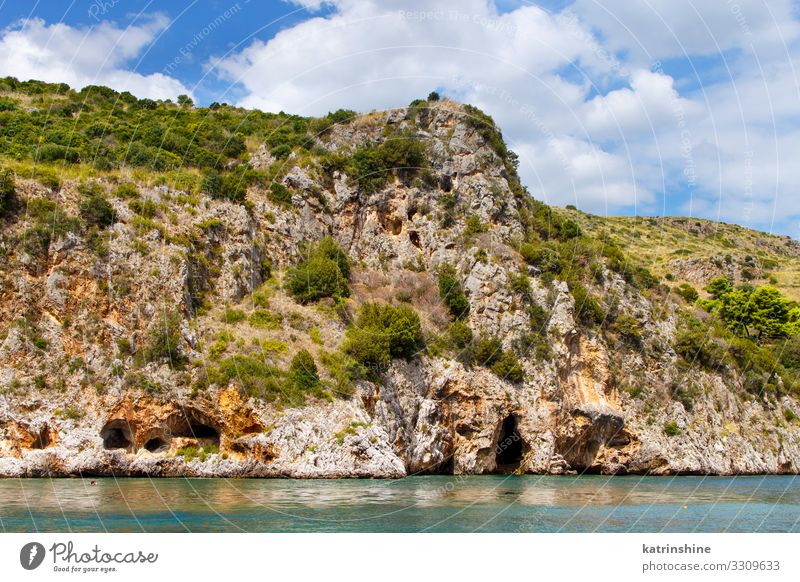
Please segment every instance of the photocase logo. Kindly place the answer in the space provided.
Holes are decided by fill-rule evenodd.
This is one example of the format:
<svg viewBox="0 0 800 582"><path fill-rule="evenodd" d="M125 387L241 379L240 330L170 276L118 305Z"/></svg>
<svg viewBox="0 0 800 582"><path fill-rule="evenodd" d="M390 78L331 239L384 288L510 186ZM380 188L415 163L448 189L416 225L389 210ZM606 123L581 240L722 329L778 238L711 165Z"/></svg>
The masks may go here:
<svg viewBox="0 0 800 582"><path fill-rule="evenodd" d="M27 570L33 570L40 566L45 557L45 549L43 545L37 542L30 542L23 546L20 552L20 562L23 568Z"/></svg>

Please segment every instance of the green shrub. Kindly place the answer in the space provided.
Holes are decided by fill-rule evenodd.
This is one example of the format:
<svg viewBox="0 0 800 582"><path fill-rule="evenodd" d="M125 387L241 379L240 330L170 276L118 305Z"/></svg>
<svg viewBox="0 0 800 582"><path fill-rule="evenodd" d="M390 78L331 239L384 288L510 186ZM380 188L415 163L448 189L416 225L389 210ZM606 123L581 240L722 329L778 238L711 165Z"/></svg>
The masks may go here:
<svg viewBox="0 0 800 582"><path fill-rule="evenodd" d="M306 259L287 272L285 286L297 301L304 303L312 302L325 297L344 298L349 296L348 278L350 273L349 262L346 255L331 237L327 237L309 249Z"/></svg>
<svg viewBox="0 0 800 582"><path fill-rule="evenodd" d="M730 280L726 277L717 277L710 281L705 290L711 295L713 299L721 299L726 295L733 290L733 286Z"/></svg>
<svg viewBox="0 0 800 582"><path fill-rule="evenodd" d="M220 386L226 386L234 381L241 386L248 395L270 401L280 399L286 401L296 400L292 397L291 390L284 393L285 375L279 370L267 362L263 356L244 354L236 354L221 361L218 367L210 371L209 376L210 381ZM292 384L291 389L295 389Z"/></svg>
<svg viewBox="0 0 800 582"><path fill-rule="evenodd" d="M478 234L483 233L488 231L488 226L482 222L479 216L473 214L466 217L465 225L464 236L468 238L472 237Z"/></svg>
<svg viewBox="0 0 800 582"><path fill-rule="evenodd" d="M145 361L152 362L168 361L172 367L180 367L185 363L186 359L181 349L180 319L178 315L159 316L151 327L144 353Z"/></svg>
<svg viewBox="0 0 800 582"><path fill-rule="evenodd" d="M158 205L152 200L143 200L133 199L128 205L133 212L145 218L154 218L158 212Z"/></svg>
<svg viewBox="0 0 800 582"><path fill-rule="evenodd" d="M527 274L520 272L521 273L511 274L509 278L510 280L509 284L512 291L524 296L531 292L531 281Z"/></svg>
<svg viewBox="0 0 800 582"><path fill-rule="evenodd" d="M551 273L555 274L560 272L562 267L560 255L556 249L549 245L535 245L530 243L526 243L520 246L520 252L525 260L531 265L539 269L540 273Z"/></svg>
<svg viewBox="0 0 800 582"><path fill-rule="evenodd" d="M676 420L672 420L664 423L663 430L664 434L670 437L673 437L681 434L682 430L678 426Z"/></svg>
<svg viewBox="0 0 800 582"><path fill-rule="evenodd" d="M413 135L406 135L400 134L391 136L379 145L360 146L353 155L352 163L355 176L360 188L369 193L375 192L387 184L390 177L394 174L405 180L409 180L427 165L427 150L424 143Z"/></svg>
<svg viewBox="0 0 800 582"><path fill-rule="evenodd" d="M100 228L104 228L114 223L116 214L112 205L102 196L94 195L87 199L80 202L79 208L81 217L85 220L87 224Z"/></svg>
<svg viewBox="0 0 800 582"><path fill-rule="evenodd" d="M524 377L524 371L518 360L517 356L511 351L503 350L502 343L500 339L496 337L486 337L484 336L474 342L471 348L471 353L467 354L473 364L490 369L497 376L512 382L520 382Z"/></svg>
<svg viewBox="0 0 800 582"><path fill-rule="evenodd" d="M115 194L118 198L125 199L135 199L140 197L139 191L135 184L128 182L123 182L116 187Z"/></svg>
<svg viewBox="0 0 800 582"><path fill-rule="evenodd" d="M239 177L235 176L224 176L213 170L205 174L201 184L201 191L216 199L228 200L232 202L241 203L245 201L246 197L246 182Z"/></svg>
<svg viewBox="0 0 800 582"><path fill-rule="evenodd" d="M571 219L563 216L542 202L528 198L521 198L524 202L519 211L519 217L525 231L526 238L530 241L541 239L547 241L552 240L565 241L576 238L581 236L582 232L578 224Z"/></svg>
<svg viewBox="0 0 800 582"><path fill-rule="evenodd" d="M493 373L499 377L514 383L521 382L524 378L524 371L515 354L511 351L503 351L499 359L492 364L490 368Z"/></svg>
<svg viewBox="0 0 800 582"><path fill-rule="evenodd" d="M473 332L466 322L462 320L456 320L448 327L448 334L450 341L454 348L459 349L467 348L471 343L473 339Z"/></svg>
<svg viewBox="0 0 800 582"><path fill-rule="evenodd" d="M302 348L293 358L290 365L289 374L290 379L299 390L309 391L320 387L320 380L317 368L312 355L306 350Z"/></svg>
<svg viewBox="0 0 800 582"><path fill-rule="evenodd" d="M494 337L482 337L474 345L472 356L473 362L480 366L489 368L501 358L503 352L501 339Z"/></svg>
<svg viewBox="0 0 800 582"><path fill-rule="evenodd" d="M270 186L268 197L274 203L287 206L291 206L292 202L292 193L286 186L280 183L274 182Z"/></svg>
<svg viewBox="0 0 800 582"><path fill-rule="evenodd" d="M423 346L423 337L420 319L416 312L408 305L393 306L389 304L367 303L362 306L355 324L350 326L346 333L343 351L364 365L382 365L394 358L412 358Z"/></svg>
<svg viewBox="0 0 800 582"><path fill-rule="evenodd" d="M458 279L455 268L450 265L446 264L440 267L437 273L438 277L438 284L440 296L454 318L459 319L463 319L469 315L470 305Z"/></svg>
<svg viewBox="0 0 800 582"><path fill-rule="evenodd" d="M274 313L265 309L255 309L248 318L248 322L253 328L268 329L280 329L283 321L283 315L279 313Z"/></svg>
<svg viewBox="0 0 800 582"><path fill-rule="evenodd" d="M698 299L699 295L696 289L687 283L683 283L675 289L676 293L689 303L694 303Z"/></svg>
<svg viewBox="0 0 800 582"><path fill-rule="evenodd" d="M642 342L642 325L640 321L634 317L627 314L623 314L618 316L611 327L612 331L625 341L635 346L640 346Z"/></svg>
<svg viewBox="0 0 800 582"><path fill-rule="evenodd" d="M234 325L244 320L246 317L245 313L241 310L235 309L230 307L226 307L222 314L221 319L223 323Z"/></svg>
<svg viewBox="0 0 800 582"><path fill-rule="evenodd" d="M339 352L327 352L323 350L320 354L320 361L324 365L330 376L332 381L331 389L337 394L344 396L352 395L354 391L354 382L359 378L367 377L367 372L363 366L343 353Z"/></svg>
<svg viewBox="0 0 800 582"><path fill-rule="evenodd" d="M13 207L16 201L16 193L14 173L8 169L0 169L0 218L3 218L8 211Z"/></svg>
<svg viewBox="0 0 800 582"><path fill-rule="evenodd" d="M35 179L41 184L53 192L58 192L61 188L61 181L59 177L55 174L51 172L37 172Z"/></svg>
<svg viewBox="0 0 800 582"><path fill-rule="evenodd" d="M675 352L689 363L696 362L706 368L714 370L723 365L725 352L723 348L714 341L709 329L705 328L700 322L691 318L684 327L677 332L675 343Z"/></svg>
<svg viewBox="0 0 800 582"><path fill-rule="evenodd" d="M594 296L580 283L574 283L571 287L571 292L575 301L576 315L581 323L588 326L601 325L605 319L606 314Z"/></svg>

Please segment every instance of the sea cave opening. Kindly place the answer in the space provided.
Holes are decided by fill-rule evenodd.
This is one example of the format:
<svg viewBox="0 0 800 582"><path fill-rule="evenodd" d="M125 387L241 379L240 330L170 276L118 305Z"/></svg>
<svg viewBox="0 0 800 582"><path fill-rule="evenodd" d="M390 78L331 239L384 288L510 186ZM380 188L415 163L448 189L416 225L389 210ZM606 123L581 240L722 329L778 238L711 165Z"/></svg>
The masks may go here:
<svg viewBox="0 0 800 582"><path fill-rule="evenodd" d="M196 439L207 444L214 444L219 446L220 442L220 434L218 430L206 424L191 420L186 423L181 423L172 430L172 437L179 437Z"/></svg>
<svg viewBox="0 0 800 582"><path fill-rule="evenodd" d="M114 420L105 425L101 431L100 435L103 440L103 445L105 449L127 449L131 447L133 441L131 431L127 422L123 420Z"/></svg>
<svg viewBox="0 0 800 582"><path fill-rule="evenodd" d="M169 444L166 440L160 437L152 437L145 443L144 448L148 451L152 453L159 452L167 448L168 448Z"/></svg>
<svg viewBox="0 0 800 582"><path fill-rule="evenodd" d="M517 420L513 415L509 415L503 421L500 429L500 433L495 451L496 455L496 471L500 473L510 473L519 469L523 456L523 441L517 430Z"/></svg>

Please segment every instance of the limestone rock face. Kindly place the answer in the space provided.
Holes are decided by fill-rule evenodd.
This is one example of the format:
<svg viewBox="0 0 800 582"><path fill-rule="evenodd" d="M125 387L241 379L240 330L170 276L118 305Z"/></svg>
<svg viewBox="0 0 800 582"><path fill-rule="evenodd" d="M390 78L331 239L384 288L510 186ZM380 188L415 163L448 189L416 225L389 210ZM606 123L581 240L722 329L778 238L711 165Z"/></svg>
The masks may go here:
<svg viewBox="0 0 800 582"><path fill-rule="evenodd" d="M366 192L342 169L325 175L316 164L293 157L277 161L263 145L250 155L250 166L265 172L285 163L277 178L291 194L291 203L275 203L267 187L250 187L247 206L140 184L142 198L157 204L161 214L153 223L138 219L127 203L110 196L119 220L104 233L102 251L83 234L68 233L51 241L45 257L32 257L6 243L30 226L24 219L1 225L4 262L0 276L0 476L97 475L398 478L409 474L552 473L590 472L675 474L797 473L800 469L800 424L786 420L800 414L795 398L753 399L743 389L743 379L730 369L716 373L680 367L673 347L678 327L675 305L668 296L646 293L627 282L599 257L589 286L611 317L629 315L642 326L637 345L582 323L570 285L528 266L517 251L523 238L522 201L510 182L510 169L457 104L441 100L414 118L406 108L371 114L335 126L317 139L319 147L342 155L363 144L381 144L389 131L407 131L425 142L430 162L423 175L411 181L395 177L376 192ZM220 358L258 345L270 366L285 369L294 353L307 347L319 363L341 345L346 327L340 312L352 314L366 301L407 301L419 311L433 347L451 320L439 296L436 271L446 264L455 268L470 307L467 322L474 335L495 337L518 356L525 378L517 383L434 349L409 360L399 360L356 379L353 390L290 405L265 399L235 380L221 384L209 372ZM331 235L350 256L352 295L344 309L329 302L302 306L288 296L277 281L302 255L305 243ZM167 324L165 312L180 316L173 365L143 358L149 339ZM74 215L82 197L69 180L58 194L21 178L17 187L22 198L50 197ZM254 310L253 291L263 294L258 307L279 315L267 327L223 322L224 308ZM697 262L674 264L689 280L706 281L714 272ZM333 374L320 366L326 382L333 386Z"/></svg>

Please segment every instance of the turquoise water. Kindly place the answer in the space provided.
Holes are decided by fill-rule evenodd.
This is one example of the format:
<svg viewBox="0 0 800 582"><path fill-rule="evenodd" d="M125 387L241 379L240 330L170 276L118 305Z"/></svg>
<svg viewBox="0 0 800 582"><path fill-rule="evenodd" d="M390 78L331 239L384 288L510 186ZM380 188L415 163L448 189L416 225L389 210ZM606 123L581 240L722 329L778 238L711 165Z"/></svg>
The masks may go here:
<svg viewBox="0 0 800 582"><path fill-rule="evenodd" d="M781 532L800 531L800 478L791 476L721 477L661 477L426 476L395 480L98 479L94 486L89 479L0 479L0 530L8 532L212 532L423 532L662 532Z"/></svg>

